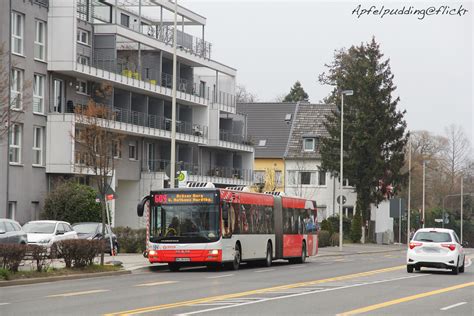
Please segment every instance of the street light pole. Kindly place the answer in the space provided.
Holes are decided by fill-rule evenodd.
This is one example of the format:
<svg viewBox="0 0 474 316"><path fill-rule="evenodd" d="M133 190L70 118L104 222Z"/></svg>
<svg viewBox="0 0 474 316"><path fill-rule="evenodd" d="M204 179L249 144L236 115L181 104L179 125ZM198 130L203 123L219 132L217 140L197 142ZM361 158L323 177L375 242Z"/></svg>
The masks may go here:
<svg viewBox="0 0 474 316"><path fill-rule="evenodd" d="M461 201L460 222L460 233L461 245L463 242L463 175L461 172Z"/></svg>
<svg viewBox="0 0 474 316"><path fill-rule="evenodd" d="M423 178L422 203L422 217L423 223L422 228L425 228L425 170L426 162L427 161L423 160Z"/></svg>
<svg viewBox="0 0 474 316"><path fill-rule="evenodd" d="M344 95L349 95L347 96L353 95L353 90L343 90L341 94L341 119L340 142L340 180L339 187L340 191L339 202L339 251L342 251L343 235L343 227L342 208L344 199L343 198L343 180L344 182L343 173L343 129L344 107Z"/></svg>
<svg viewBox="0 0 474 316"><path fill-rule="evenodd" d="M411 144L411 140L409 139L409 167L408 174L409 172L408 185L408 201L407 228L407 245L409 244L410 240L410 236L411 230L410 225L411 205L411 149L412 151Z"/></svg>
<svg viewBox="0 0 474 316"><path fill-rule="evenodd" d="M176 57L177 49L177 0L174 0L174 18L173 41L173 66L172 89L172 110L171 133L171 147L170 170L170 188L174 188L175 184L176 162L175 164L176 156L176 93L177 71L177 55Z"/></svg>

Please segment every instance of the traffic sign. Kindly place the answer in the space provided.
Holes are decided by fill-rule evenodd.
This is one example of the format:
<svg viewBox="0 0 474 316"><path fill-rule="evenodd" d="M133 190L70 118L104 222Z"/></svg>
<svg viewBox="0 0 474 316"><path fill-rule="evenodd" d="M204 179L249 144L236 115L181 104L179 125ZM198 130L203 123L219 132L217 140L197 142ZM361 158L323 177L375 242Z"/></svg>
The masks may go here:
<svg viewBox="0 0 474 316"><path fill-rule="evenodd" d="M345 204L347 200L345 196L342 195L342 204L343 205ZM341 196L340 194L337 198L337 203L340 204L341 204L340 202L341 198Z"/></svg>

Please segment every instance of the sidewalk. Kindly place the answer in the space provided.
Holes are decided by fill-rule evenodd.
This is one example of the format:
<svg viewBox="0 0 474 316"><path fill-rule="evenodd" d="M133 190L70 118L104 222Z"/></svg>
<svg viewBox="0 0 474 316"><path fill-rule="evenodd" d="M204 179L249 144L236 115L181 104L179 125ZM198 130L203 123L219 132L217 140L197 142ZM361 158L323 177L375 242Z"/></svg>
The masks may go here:
<svg viewBox="0 0 474 316"><path fill-rule="evenodd" d="M406 251L406 245L389 245L367 244L344 244L342 253L339 251L339 247L328 247L320 248L316 258L321 257L342 256L362 254L379 253ZM147 258L144 258L142 254L122 254L118 253L115 260L121 261L125 270L131 271L152 266L156 266L167 265L165 264L150 264ZM105 262L111 261L113 257L107 256Z"/></svg>

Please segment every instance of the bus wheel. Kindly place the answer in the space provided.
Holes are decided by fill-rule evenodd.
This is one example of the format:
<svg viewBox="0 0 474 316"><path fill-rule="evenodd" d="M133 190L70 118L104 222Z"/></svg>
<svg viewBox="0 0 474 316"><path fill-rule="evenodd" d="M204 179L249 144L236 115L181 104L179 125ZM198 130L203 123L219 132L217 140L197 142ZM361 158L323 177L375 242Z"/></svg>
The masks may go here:
<svg viewBox="0 0 474 316"><path fill-rule="evenodd" d="M306 260L306 244L307 243L303 242L302 247L301 257L296 259L296 263L300 263L300 264L305 262Z"/></svg>
<svg viewBox="0 0 474 316"><path fill-rule="evenodd" d="M241 260L241 251L238 243L237 245L236 243L235 248L234 259L230 266L231 269L234 270L238 270L240 266Z"/></svg>
<svg viewBox="0 0 474 316"><path fill-rule="evenodd" d="M181 264L173 263L168 263L169 270L173 272L177 272L179 271L181 266L179 265Z"/></svg>
<svg viewBox="0 0 474 316"><path fill-rule="evenodd" d="M270 267L272 263L272 246L270 242L268 242L267 245L266 258L264 262L264 266L266 267Z"/></svg>

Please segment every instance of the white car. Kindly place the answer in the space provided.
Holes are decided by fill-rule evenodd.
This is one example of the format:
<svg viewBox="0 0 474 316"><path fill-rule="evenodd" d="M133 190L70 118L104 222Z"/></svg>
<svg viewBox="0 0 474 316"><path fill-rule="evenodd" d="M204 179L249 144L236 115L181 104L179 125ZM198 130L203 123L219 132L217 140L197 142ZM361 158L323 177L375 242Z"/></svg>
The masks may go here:
<svg viewBox="0 0 474 316"><path fill-rule="evenodd" d="M69 223L61 221L42 220L40 221L31 221L27 223L23 226L23 230L27 233L27 238L28 244L34 244L42 246L49 248L56 242L63 240L70 239L77 239L78 237L76 232L74 231Z"/></svg>
<svg viewBox="0 0 474 316"><path fill-rule="evenodd" d="M424 228L417 231L409 244L407 252L407 272L412 274L413 270L420 271L421 267L448 269L452 270L453 274L464 273L465 259L465 253L458 237L454 231L450 229L432 228Z"/></svg>

